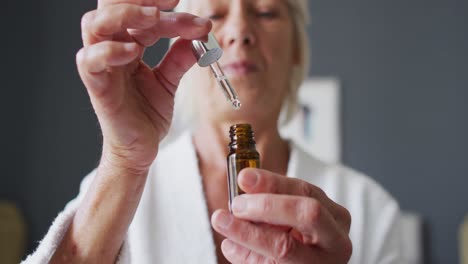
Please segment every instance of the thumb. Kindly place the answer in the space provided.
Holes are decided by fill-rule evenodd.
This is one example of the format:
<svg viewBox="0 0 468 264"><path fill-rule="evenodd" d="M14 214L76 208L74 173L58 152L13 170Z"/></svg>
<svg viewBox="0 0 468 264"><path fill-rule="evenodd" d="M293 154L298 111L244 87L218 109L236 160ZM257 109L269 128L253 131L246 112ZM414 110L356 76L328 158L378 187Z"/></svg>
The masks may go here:
<svg viewBox="0 0 468 264"><path fill-rule="evenodd" d="M165 56L162 60L153 70L155 75L165 86L168 91L174 95L178 85L181 79L186 72L195 64L196 60L195 56L193 53L191 45L191 40L187 40L179 38L171 46Z"/></svg>

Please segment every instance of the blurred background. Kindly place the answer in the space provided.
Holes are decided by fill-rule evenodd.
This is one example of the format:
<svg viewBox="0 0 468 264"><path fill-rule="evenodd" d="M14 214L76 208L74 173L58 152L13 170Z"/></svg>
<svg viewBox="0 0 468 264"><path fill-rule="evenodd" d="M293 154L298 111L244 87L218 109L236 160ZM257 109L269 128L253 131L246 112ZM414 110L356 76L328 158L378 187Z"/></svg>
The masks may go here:
<svg viewBox="0 0 468 264"><path fill-rule="evenodd" d="M341 160L346 164L375 178L396 197L405 211L412 212L420 217L422 225L422 263L460 263L462 254L460 249L459 230L468 209L468 0L427 0L357 1L313 0L309 3L313 21L309 28L312 65L310 77L333 76L339 80L341 89ZM26 251L18 253L23 256L32 252L57 214L77 193L81 179L96 166L100 155L101 140L98 124L75 66L75 54L81 46L80 19L85 12L94 8L97 2L89 0L73 1L50 0L46 1L7 1L2 3L1 72L0 137L1 141L0 164L0 207L7 210L0 212L0 220L12 228L0 227L0 239L12 233L25 234L25 239L18 242ZM168 41L162 41L146 53L146 60L152 65L164 55ZM0 243L0 252L8 246ZM7 200L16 207L6 205Z"/></svg>

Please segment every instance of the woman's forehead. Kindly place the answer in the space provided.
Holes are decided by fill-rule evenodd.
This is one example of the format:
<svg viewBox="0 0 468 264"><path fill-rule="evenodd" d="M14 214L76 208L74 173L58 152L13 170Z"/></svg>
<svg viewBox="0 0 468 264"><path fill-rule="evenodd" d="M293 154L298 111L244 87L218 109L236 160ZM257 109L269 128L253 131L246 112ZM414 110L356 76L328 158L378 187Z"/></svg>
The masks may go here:
<svg viewBox="0 0 468 264"><path fill-rule="evenodd" d="M184 0L188 2L189 2L187 6L190 10L188 11L199 11L204 9L222 6L228 6L233 2L240 2L242 3L255 5L262 4L287 4L288 0Z"/></svg>

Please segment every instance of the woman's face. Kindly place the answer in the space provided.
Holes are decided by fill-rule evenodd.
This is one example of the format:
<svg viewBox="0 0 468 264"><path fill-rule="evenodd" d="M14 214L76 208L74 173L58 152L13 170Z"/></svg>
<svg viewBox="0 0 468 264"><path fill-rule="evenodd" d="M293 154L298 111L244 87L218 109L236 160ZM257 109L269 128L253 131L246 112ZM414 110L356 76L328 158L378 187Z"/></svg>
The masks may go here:
<svg viewBox="0 0 468 264"><path fill-rule="evenodd" d="M286 0L192 0L192 12L203 17L210 18L214 24L212 30L224 52L219 62L242 103L240 111L234 111L229 103L225 99L210 71L206 68L195 67L193 76L194 86L200 96L198 102L201 118L207 118L223 121L237 122L241 121L253 123L262 122L276 122L289 86L292 66L298 61L295 54L294 29Z"/></svg>

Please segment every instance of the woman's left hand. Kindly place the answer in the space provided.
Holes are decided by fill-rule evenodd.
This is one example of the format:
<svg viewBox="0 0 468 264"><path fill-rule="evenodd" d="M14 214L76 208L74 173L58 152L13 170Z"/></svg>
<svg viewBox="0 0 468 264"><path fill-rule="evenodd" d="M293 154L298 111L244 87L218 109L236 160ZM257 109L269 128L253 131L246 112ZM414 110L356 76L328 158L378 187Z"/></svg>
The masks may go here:
<svg viewBox="0 0 468 264"><path fill-rule="evenodd" d="M351 257L352 245L349 236L351 217L348 210L329 199L321 189L304 181L280 175L264 170L248 168L241 171L238 181L241 188L247 193L235 198L232 205L233 215L225 210L217 210L212 217L212 224L215 230L226 237L221 246L224 255L231 263L321 263L347 263Z"/></svg>

